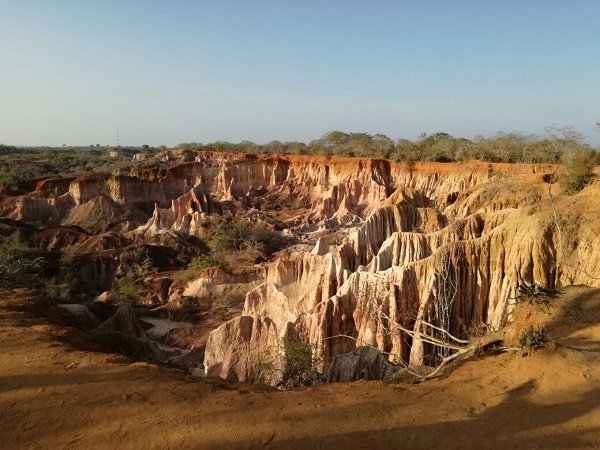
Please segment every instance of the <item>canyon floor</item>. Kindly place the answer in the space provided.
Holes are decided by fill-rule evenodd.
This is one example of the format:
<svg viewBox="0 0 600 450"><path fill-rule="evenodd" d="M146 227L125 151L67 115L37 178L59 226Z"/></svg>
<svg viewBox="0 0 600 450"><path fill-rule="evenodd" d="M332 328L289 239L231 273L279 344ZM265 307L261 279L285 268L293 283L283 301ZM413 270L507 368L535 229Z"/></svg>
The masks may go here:
<svg viewBox="0 0 600 450"><path fill-rule="evenodd" d="M545 334L552 339L545 347L526 356L519 351L483 355L449 368L441 377L415 385L364 381L325 385L282 392L257 385L227 383L221 379L194 378L177 370L129 360L119 355L103 353L91 336L65 324L65 318L46 300L28 291L0 291L0 447L6 450L30 448L119 448L202 449L239 448L508 448L599 448L600 440L600 290L584 287L565 288L548 317L534 306L522 311L513 326L519 328L519 322L545 324Z"/></svg>

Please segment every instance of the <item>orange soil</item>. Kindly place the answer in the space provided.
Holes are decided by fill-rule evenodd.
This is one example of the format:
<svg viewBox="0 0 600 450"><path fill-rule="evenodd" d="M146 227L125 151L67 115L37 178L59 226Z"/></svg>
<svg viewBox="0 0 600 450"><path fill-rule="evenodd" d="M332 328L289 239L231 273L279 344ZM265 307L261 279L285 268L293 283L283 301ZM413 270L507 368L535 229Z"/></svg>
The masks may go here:
<svg viewBox="0 0 600 450"><path fill-rule="evenodd" d="M600 290L580 287L566 289L549 317L533 308L521 310L514 318L519 325L546 323L546 333L556 341L527 357L515 352L479 357L447 370L443 377L415 385L362 382L328 385L281 392L258 386L229 384L220 380L193 378L176 370L130 361L123 357L99 352L97 345L88 335L64 325L48 302L25 291L14 293L0 291L0 447L4 449L43 448L125 449L130 448L216 449L227 448L458 448L584 448L600 446Z"/></svg>

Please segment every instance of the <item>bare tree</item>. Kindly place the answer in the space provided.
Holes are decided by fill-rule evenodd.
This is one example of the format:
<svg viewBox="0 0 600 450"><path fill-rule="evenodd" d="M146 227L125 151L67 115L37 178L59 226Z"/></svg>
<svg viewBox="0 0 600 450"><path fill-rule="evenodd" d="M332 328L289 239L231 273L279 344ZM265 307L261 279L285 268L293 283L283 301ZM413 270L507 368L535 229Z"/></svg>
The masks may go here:
<svg viewBox="0 0 600 450"><path fill-rule="evenodd" d="M417 379L424 380L437 376L446 365L458 359L475 355L481 348L494 344L501 344L502 335L498 332L462 339L453 334L452 325L456 312L456 306L459 295L460 262L464 260L465 250L462 242L456 242L441 249L432 256L434 263L430 285L431 293L429 312L425 317L421 317L414 311L409 311L401 305L395 304L398 300L393 295L383 300L378 300L376 295L368 292L368 286L363 287L360 296L366 300L372 319L376 324L378 337L377 342L378 349L390 359L402 366ZM393 353L394 346L390 343L395 339L404 339L411 347L417 340L430 347L428 351L431 370L427 373L416 370L403 359L403 355ZM341 334L324 339L348 338L355 341L356 346L374 346L372 341ZM407 319L407 314L412 316Z"/></svg>
<svg viewBox="0 0 600 450"><path fill-rule="evenodd" d="M444 349L447 355L440 358L436 367L426 374L416 370L404 361L401 356L390 352L383 351L381 352L402 366L418 380L424 380L436 377L446 365L461 358L465 358L475 355L482 349L488 346L502 343L502 335L499 331L467 339L459 339L447 331L426 321L420 321L418 329L407 329L380 309L380 325L391 335L394 331L401 332L412 339L418 338L423 342L431 345L439 349ZM357 346L375 346L349 335L337 335L325 338L324 340L339 338L347 338L355 341ZM500 350L507 351L517 349L501 347ZM440 335L441 339L435 336Z"/></svg>
<svg viewBox="0 0 600 450"><path fill-rule="evenodd" d="M10 290L19 285L35 286L38 280L40 275L46 266L46 260L42 257L38 257L34 259L26 258L20 258L0 257L0 285L5 287Z"/></svg>
<svg viewBox="0 0 600 450"><path fill-rule="evenodd" d="M573 284L576 270L568 263L565 250L563 227L560 220L552 190L553 183L558 179L557 175L561 167L561 163L565 166L568 172L568 177L563 178L562 181L566 187L565 192L572 193L582 189L592 177L593 171L592 159L588 148L582 145L583 136L571 127L559 127L554 126L546 128L546 135L550 143L560 155L560 160L556 165L555 169L551 175L547 177L548 185L548 193L552 208L554 221L556 229L560 253L564 269L567 274L568 283Z"/></svg>
<svg viewBox="0 0 600 450"><path fill-rule="evenodd" d="M434 256L435 261L434 265L433 284L435 291L435 306L437 322L437 329L432 329L436 338L444 342L450 342L451 320L453 316L455 303L458 292L458 262L464 258L464 248L460 245L455 247L455 251L451 252L448 248L443 249L437 252ZM436 350L437 356L441 359L448 357L451 353L452 348L436 346ZM454 265L453 262L453 253L454 255Z"/></svg>

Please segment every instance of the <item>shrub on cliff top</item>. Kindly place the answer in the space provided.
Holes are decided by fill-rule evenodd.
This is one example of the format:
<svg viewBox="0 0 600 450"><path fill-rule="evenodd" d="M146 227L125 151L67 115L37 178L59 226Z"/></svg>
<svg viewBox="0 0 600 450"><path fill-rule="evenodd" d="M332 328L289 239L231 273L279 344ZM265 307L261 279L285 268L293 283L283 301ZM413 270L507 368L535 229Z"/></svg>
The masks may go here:
<svg viewBox="0 0 600 450"><path fill-rule="evenodd" d="M30 172L24 171L20 169L12 168L14 169L2 170L0 172L0 185L4 185L13 190L16 191L31 187L30 185L30 181L33 176Z"/></svg>
<svg viewBox="0 0 600 450"><path fill-rule="evenodd" d="M573 195L580 191L591 182L594 176L593 170L594 168L594 160L595 156L593 151L587 148L581 147L563 156L563 163L568 171L560 176L560 180L564 193L568 195Z"/></svg>

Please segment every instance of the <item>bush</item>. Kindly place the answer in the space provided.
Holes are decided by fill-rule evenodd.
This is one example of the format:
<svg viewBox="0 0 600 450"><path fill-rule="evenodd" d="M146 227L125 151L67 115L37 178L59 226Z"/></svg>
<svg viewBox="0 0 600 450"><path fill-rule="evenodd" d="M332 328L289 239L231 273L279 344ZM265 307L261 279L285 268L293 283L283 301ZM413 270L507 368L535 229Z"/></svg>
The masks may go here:
<svg viewBox="0 0 600 450"><path fill-rule="evenodd" d="M61 302L69 301L79 289L78 280L74 277L65 276L59 278L53 277L44 281L42 285L42 290L46 295L54 300Z"/></svg>
<svg viewBox="0 0 600 450"><path fill-rule="evenodd" d="M573 195L580 191L591 182L594 176L593 172L594 166L594 155L592 151L583 147L563 156L563 162L568 172L561 175L560 180L564 193L568 195Z"/></svg>
<svg viewBox="0 0 600 450"><path fill-rule="evenodd" d="M322 363L322 355L318 348L314 345L302 341L298 338L288 338L281 339L279 346L279 353L283 363L281 387L285 389L293 387L304 386L313 384L314 376L317 372L317 367Z"/></svg>
<svg viewBox="0 0 600 450"><path fill-rule="evenodd" d="M279 342L275 349L275 358L269 358L258 366L258 374L255 380L256 383L272 385L281 389L289 389L295 387L312 385L321 380L318 368L322 362L322 352L318 349L316 345L304 342L296 337L284 337ZM277 361L279 362L280 369L276 369Z"/></svg>
<svg viewBox="0 0 600 450"><path fill-rule="evenodd" d="M253 223L240 219L229 221L221 217L211 220L210 227L210 232L207 241L210 248L214 250L237 251L243 250L247 247L249 242L259 245L264 245L269 239L269 232L262 223Z"/></svg>
<svg viewBox="0 0 600 450"><path fill-rule="evenodd" d="M272 238L272 234L262 222L254 223L241 219L232 219L228 220L222 217L214 217L206 223L204 240L209 248L209 252L193 258L188 267L199 270L216 266L225 269L251 267L265 255L267 249L277 244L276 240Z"/></svg>
<svg viewBox="0 0 600 450"><path fill-rule="evenodd" d="M47 266L47 261L37 250L33 249L26 244L20 241L17 235L14 235L9 238L3 238L0 242L0 286L10 289L18 286L37 287L44 272Z"/></svg>
<svg viewBox="0 0 600 450"><path fill-rule="evenodd" d="M227 268L227 266L224 259L218 257L218 255L213 252L208 252L210 253L200 255L193 257L188 265L188 269L197 270L203 270L212 267L216 267Z"/></svg>
<svg viewBox="0 0 600 450"><path fill-rule="evenodd" d="M130 306L135 307L138 303L141 295L142 287L136 280L133 274L127 274L127 275L117 280L116 279L114 290L118 306Z"/></svg>
<svg viewBox="0 0 600 450"><path fill-rule="evenodd" d="M307 201L299 197L297 197L291 202L290 207L290 209L295 210L301 209L305 209L310 207L310 203Z"/></svg>
<svg viewBox="0 0 600 450"><path fill-rule="evenodd" d="M0 171L0 185L4 185L11 189L16 191L30 187L30 181L33 176L30 172L25 171L18 169L12 169Z"/></svg>

